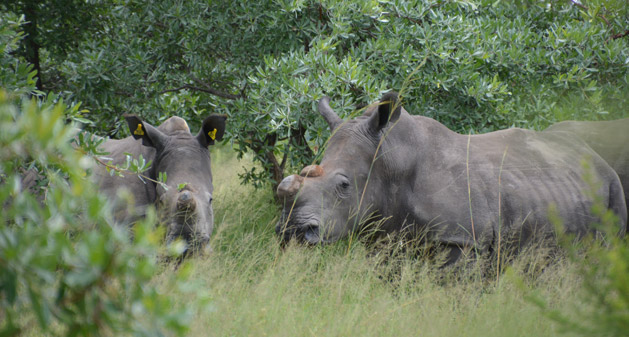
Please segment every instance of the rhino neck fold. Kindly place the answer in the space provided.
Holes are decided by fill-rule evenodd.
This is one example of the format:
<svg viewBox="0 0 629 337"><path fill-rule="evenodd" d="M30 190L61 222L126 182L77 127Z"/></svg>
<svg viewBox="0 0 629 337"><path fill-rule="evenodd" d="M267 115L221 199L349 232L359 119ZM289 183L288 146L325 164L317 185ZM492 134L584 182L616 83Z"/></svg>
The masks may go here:
<svg viewBox="0 0 629 337"><path fill-rule="evenodd" d="M376 161L372 165L363 208L370 203L378 205L379 217L375 220L383 220L382 227L386 228L403 223L409 227L423 226L434 220L426 216L427 214L415 205L409 205L408 200L413 196L417 196L425 193L424 186L437 184L441 186L444 181L439 177L451 169L450 158L465 158L460 156L465 154L467 135L460 135L450 130L442 124L431 118L420 116L411 116L404 110L396 123L383 130L380 147L375 157Z"/></svg>

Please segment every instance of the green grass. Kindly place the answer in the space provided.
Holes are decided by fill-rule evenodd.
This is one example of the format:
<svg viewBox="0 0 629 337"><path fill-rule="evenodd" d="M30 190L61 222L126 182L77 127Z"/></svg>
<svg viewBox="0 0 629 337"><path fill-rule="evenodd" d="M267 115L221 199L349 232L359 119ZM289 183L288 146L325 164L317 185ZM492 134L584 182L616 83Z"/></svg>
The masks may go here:
<svg viewBox="0 0 629 337"><path fill-rule="evenodd" d="M347 249L348 241L322 247L307 247L292 245L281 251L273 229L280 213L269 190L258 190L240 184L237 173L242 171L242 166L252 166L251 159L238 160L229 147L223 147L212 151L215 192L215 228L211 243L213 250L209 256L191 259L193 277L211 296L209 309L197 315L192 322L189 336L549 336L560 335L558 327L528 297L543 298L550 307L562 309L580 306L578 294L581 287L581 280L574 262L567 260L549 262L539 254L526 254L516 259L498 279L495 273L484 273L474 265L456 269L441 269L432 262L403 253L385 258L387 250L375 250L360 242ZM172 270L168 269L155 279L165 292L172 291L161 278ZM191 295L181 295L180 300L184 305Z"/></svg>

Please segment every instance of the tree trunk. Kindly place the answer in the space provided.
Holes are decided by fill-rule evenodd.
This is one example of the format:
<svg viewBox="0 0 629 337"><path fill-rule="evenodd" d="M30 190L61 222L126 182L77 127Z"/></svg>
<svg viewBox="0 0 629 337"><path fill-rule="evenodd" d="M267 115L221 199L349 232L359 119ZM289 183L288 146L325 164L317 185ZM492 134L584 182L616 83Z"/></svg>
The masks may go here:
<svg viewBox="0 0 629 337"><path fill-rule="evenodd" d="M38 20L38 6L37 1L25 1L24 14L27 22L24 26L24 31L26 35L24 39L25 57L28 62L33 65L37 73L36 82L36 86L39 91L43 90L43 86L41 78L42 74L41 73L39 53L40 46L38 42L38 28L37 24Z"/></svg>
<svg viewBox="0 0 629 337"><path fill-rule="evenodd" d="M264 140L258 142L254 140L250 147L261 157L265 158L268 165L265 165L265 168L271 177L272 181L272 188L274 192L277 188L277 187L283 178L283 165L280 164L276 158L273 150L277 141L277 134L271 133L265 136Z"/></svg>
<svg viewBox="0 0 629 337"><path fill-rule="evenodd" d="M291 136L292 141L298 148L303 149L305 155L311 160L314 158L314 154L312 150L306 141L305 136L306 129L300 122L297 129L292 129Z"/></svg>
<svg viewBox="0 0 629 337"><path fill-rule="evenodd" d="M272 188L274 195L280 182L284 179L284 171L288 158L288 149L286 152L281 162L278 161L275 155L274 151L277 140L277 133L266 134L264 140L257 142L254 141L251 145L251 147L257 154L265 159L266 163L265 168L272 180ZM300 124L299 124L298 128L291 130L291 136L288 141L288 146L297 148L301 151L303 151L303 155L312 160L314 154L308 145L305 136L306 128Z"/></svg>

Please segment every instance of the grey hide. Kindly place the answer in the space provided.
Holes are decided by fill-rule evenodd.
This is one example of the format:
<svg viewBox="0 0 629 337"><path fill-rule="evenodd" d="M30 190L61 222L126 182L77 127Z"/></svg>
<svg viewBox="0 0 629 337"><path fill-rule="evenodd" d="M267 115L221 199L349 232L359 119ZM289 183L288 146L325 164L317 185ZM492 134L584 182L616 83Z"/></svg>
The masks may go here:
<svg viewBox="0 0 629 337"><path fill-rule="evenodd" d="M475 247L482 252L494 250L500 236L505 241L509 236L517 247L531 241L536 234L545 237L553 234L554 228L549 221L549 208L553 207L562 220L567 232L582 235L593 231L590 225L598 219L591 212L592 201L586 194L588 187L583 178L582 160L587 159L596 179L602 183L597 192L607 207L615 212L622 221L618 230L622 236L626 230L627 214L622 187L616 172L598 155L578 138L566 133L538 132L516 128L477 135L457 134L431 118L410 115L401 106L396 93L388 93L379 102L368 107L362 116L343 122L332 112L327 96L319 101L319 110L333 130L320 165L307 166L300 174L287 177L279 184L277 192L284 205L276 231L283 241L294 238L312 244L333 242L349 235L371 233L382 234L402 230L409 235L422 235L448 248L450 261L456 260L467 248Z"/></svg>
<svg viewBox="0 0 629 337"><path fill-rule="evenodd" d="M557 123L544 130L544 132L568 132L572 133L584 141L595 151L617 172L624 190L625 199L629 210L629 118L609 121L566 121Z"/></svg>
<svg viewBox="0 0 629 337"><path fill-rule="evenodd" d="M134 159L141 155L153 165L143 174L156 181L160 171L167 174L167 189L149 180L139 178L136 174L125 173L123 177L111 176L102 165L97 165L95 173L101 190L113 201L113 219L119 223L130 224L142 217L149 205L157 205L160 223L166 226L166 238L168 243L180 237L187 242L189 251L201 250L208 242L213 229L213 218L212 199L213 189L210 154L207 146L214 144L215 140L221 140L225 129L225 116L213 115L204 120L202 128L196 136L191 134L187 124L182 118L172 117L156 128L134 116L124 116L133 136L118 140L107 140L101 145L103 151L110 153L100 158L106 162L110 160L116 165L123 166L126 160L126 153L130 153ZM134 205L128 205L123 195L125 191L133 197Z"/></svg>

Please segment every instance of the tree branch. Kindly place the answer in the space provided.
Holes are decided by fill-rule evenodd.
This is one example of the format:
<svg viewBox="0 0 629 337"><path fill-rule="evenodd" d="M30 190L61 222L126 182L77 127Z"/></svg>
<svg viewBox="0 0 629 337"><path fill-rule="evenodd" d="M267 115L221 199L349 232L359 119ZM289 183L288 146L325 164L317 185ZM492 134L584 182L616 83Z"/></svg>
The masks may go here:
<svg viewBox="0 0 629 337"><path fill-rule="evenodd" d="M280 164L280 168L282 172L284 171L286 163L287 163L288 155L288 153L290 149L290 144L288 144L287 147L288 147L285 151L281 162Z"/></svg>
<svg viewBox="0 0 629 337"><path fill-rule="evenodd" d="M617 39L622 38L629 35L629 30L624 31L626 32L619 33L612 36L611 39Z"/></svg>
<svg viewBox="0 0 629 337"><path fill-rule="evenodd" d="M237 95L224 92L214 89L210 87L203 88L196 86L186 84L177 88L167 89L160 91L159 94L170 92L175 92L180 91L186 89L204 92L220 97L234 100L243 97L242 93Z"/></svg>
<svg viewBox="0 0 629 337"><path fill-rule="evenodd" d="M96 163L103 166L109 170L113 170L121 174L126 173L131 173L139 177L160 185L166 189L169 187L164 183L160 181L151 178L141 173L134 172L124 168L119 167L115 165L108 164L97 156L89 153L82 148L78 146L77 151L82 154L90 157L94 159Z"/></svg>
<svg viewBox="0 0 629 337"><path fill-rule="evenodd" d="M121 96L129 97L133 97L133 94L125 91L115 91L114 94Z"/></svg>
<svg viewBox="0 0 629 337"><path fill-rule="evenodd" d="M606 17L602 14L597 14L597 16L603 20L606 24L610 30L612 35L606 41L622 38L629 35L629 30L627 30L623 32L615 34L613 28L611 24ZM582 4L576 0L570 0L571 3L575 6L583 10L588 11L589 9L588 7Z"/></svg>

